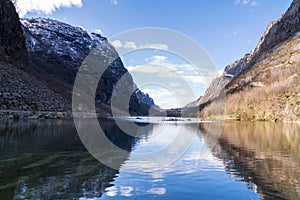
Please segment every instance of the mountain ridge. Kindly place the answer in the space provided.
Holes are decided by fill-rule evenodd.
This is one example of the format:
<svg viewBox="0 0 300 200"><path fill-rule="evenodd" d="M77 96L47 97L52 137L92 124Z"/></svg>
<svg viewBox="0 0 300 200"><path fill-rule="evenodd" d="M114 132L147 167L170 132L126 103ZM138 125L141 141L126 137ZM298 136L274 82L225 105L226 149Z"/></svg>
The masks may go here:
<svg viewBox="0 0 300 200"><path fill-rule="evenodd" d="M22 19L20 20L14 6L10 0L0 0L0 67L2 71L1 80L4 84L10 84L11 91L7 91L8 88L1 87L0 95L2 98L0 102L0 109L9 111L0 113L7 115L13 114L18 116L20 109L28 109L29 113L42 111L51 112L61 111L70 113L73 85L78 70L84 60L96 46L105 59L112 61L99 81L95 99L96 105L96 110L100 116L108 116L112 114L110 102L113 90L117 82L122 76L128 72L119 57L114 60L111 59L118 55L113 46L108 42L106 38L96 33L90 33L79 27L75 27L59 21L51 19L38 18L34 19ZM130 77L123 90L134 91L131 98L128 107L132 115L147 115L151 107L155 105L153 99L139 90ZM12 94L19 90L17 83L22 84L24 81L27 89L22 90L16 97ZM27 93L35 94L36 96L32 102L26 103L30 99ZM8 34L8 31L16 30L12 34ZM16 81L16 85L12 85L12 81ZM50 101L54 97L56 102ZM39 104L44 106L30 106ZM70 117L72 115L68 114L66 116ZM57 104L58 107L52 106ZM45 91L40 93L37 91ZM49 102L45 102L48 98Z"/></svg>
<svg viewBox="0 0 300 200"><path fill-rule="evenodd" d="M112 93L117 82L124 74L128 73L117 53L114 47L110 44L106 38L96 33L91 33L80 27L76 27L57 20L41 18L34 18L30 19L22 19L23 28L30 59L33 65L31 73L35 75L41 80L46 79L47 86L60 94L65 98L70 100L72 95L72 87L76 78L77 72L84 60L92 50L97 48L98 53L101 54L102 58L110 61L108 67L102 76L98 84L98 88L96 94L96 105L99 113L103 112L102 107L110 106ZM134 91L139 90L133 94L129 105L129 109L132 113L140 115L147 115L150 108L155 105L153 99L142 92L138 89L130 76L123 90ZM59 87L60 83L64 87ZM115 60L110 60L116 58Z"/></svg>
<svg viewBox="0 0 300 200"><path fill-rule="evenodd" d="M300 63L299 59L300 49L299 41L300 33L300 0L293 0L287 11L277 20L269 24L264 34L261 38L256 48L239 60L232 63L226 66L222 76L213 80L203 97L199 100L200 113L200 117L205 118L216 118L221 117L220 113L226 113L225 118L244 120L260 120L289 121L300 120L300 110L299 106L300 102L300 93L298 85L300 84L298 77ZM284 83L291 79L295 88L295 94L293 93L293 100L286 101L286 99L277 96L292 96L285 93L291 93L290 88L292 86ZM226 108L218 109L221 102L217 99L222 95L226 96ZM255 102L256 95L255 90L266 98L260 99L259 102ZM277 91L279 90L271 85L282 85L282 91ZM260 75L252 73L267 73L268 70L268 75ZM278 93L276 97L271 95L272 91ZM280 71L284 75L278 80ZM264 90L270 92L267 94L262 94ZM289 106L285 105L287 103L293 104ZM249 99L243 98L244 94ZM274 107L267 106L268 103ZM254 112L257 108L259 112ZM269 80L273 81L271 84Z"/></svg>

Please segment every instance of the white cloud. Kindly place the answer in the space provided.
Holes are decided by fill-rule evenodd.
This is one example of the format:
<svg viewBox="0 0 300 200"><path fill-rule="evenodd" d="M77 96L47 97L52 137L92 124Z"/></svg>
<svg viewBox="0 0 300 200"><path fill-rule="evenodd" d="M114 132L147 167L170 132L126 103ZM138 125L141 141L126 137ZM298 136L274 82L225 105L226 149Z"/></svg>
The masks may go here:
<svg viewBox="0 0 300 200"><path fill-rule="evenodd" d="M160 55L155 55L150 58L146 59L147 63L141 65L129 66L125 67L134 75L139 75L140 77L142 73L144 77L145 76L154 76L157 78L170 78L184 80L190 83L195 84L207 84L211 78L208 77L212 75L208 73L204 74L197 71L197 69L190 64L186 63L176 64L178 63L172 63L168 61L168 57ZM219 72L217 72L212 76L216 77L219 76ZM119 45L117 41L116 43L118 45Z"/></svg>
<svg viewBox="0 0 300 200"><path fill-rule="evenodd" d="M202 84L200 83L206 84L206 81L202 78L204 77L198 76L184 76L184 77L186 80L195 84Z"/></svg>
<svg viewBox="0 0 300 200"><path fill-rule="evenodd" d="M172 87L179 87L180 85L180 83L178 82L174 82L172 81L168 84Z"/></svg>
<svg viewBox="0 0 300 200"><path fill-rule="evenodd" d="M166 89L160 88L161 89L156 88L154 89L143 89L141 90L145 93L147 93L155 100L155 104L163 108L168 109L173 108L177 108L183 106L180 102L179 97L174 94L170 91ZM177 94L178 96L178 93Z"/></svg>
<svg viewBox="0 0 300 200"><path fill-rule="evenodd" d="M102 35L103 33L104 32L100 29L95 29L94 32Z"/></svg>
<svg viewBox="0 0 300 200"><path fill-rule="evenodd" d="M168 45L160 43L154 43L150 44L152 43L148 43L144 45L139 46L141 47L139 48L148 48L157 49L164 50L168 50Z"/></svg>
<svg viewBox="0 0 300 200"><path fill-rule="evenodd" d="M16 3L17 9L19 12L20 17L24 17L28 12L35 12L47 14L51 14L52 13L56 10L62 7L72 7L70 6L82 7L82 0L36 0L18 0Z"/></svg>
<svg viewBox="0 0 300 200"><path fill-rule="evenodd" d="M133 49L133 50L138 49L149 49L147 48L163 50L168 50L168 46L166 44L158 43L152 43L140 44L140 45L133 41L125 41L115 40L110 43L116 48ZM117 46L114 45L116 44Z"/></svg>
<svg viewBox="0 0 300 200"><path fill-rule="evenodd" d="M153 65L141 65L137 66L128 66L127 69L132 72L139 72L152 74L157 73L159 73L164 70L160 68L162 67L161 66Z"/></svg>
<svg viewBox="0 0 300 200"><path fill-rule="evenodd" d="M168 89L164 87L158 88L152 88L146 87L148 88L140 88L142 92L149 94L150 97L154 99L155 104L165 109L177 108L185 106L188 103L196 99L193 95L188 95L186 90L182 88L168 88Z"/></svg>
<svg viewBox="0 0 300 200"><path fill-rule="evenodd" d="M110 0L110 3L114 5L118 5L118 0Z"/></svg>
<svg viewBox="0 0 300 200"><path fill-rule="evenodd" d="M235 5L243 5L256 6L257 4L258 3L254 0L235 0Z"/></svg>
<svg viewBox="0 0 300 200"><path fill-rule="evenodd" d="M163 61L164 63L167 59L167 57L166 56L156 55L154 56L152 56L151 60L150 58L151 62L151 63L156 64L164 64Z"/></svg>
<svg viewBox="0 0 300 200"><path fill-rule="evenodd" d="M123 47L127 49L137 49L137 46L135 42L129 41L130 42L125 42L124 46Z"/></svg>
<svg viewBox="0 0 300 200"><path fill-rule="evenodd" d="M119 40L115 40L110 43L116 48L122 48L123 46L122 42Z"/></svg>
<svg viewBox="0 0 300 200"><path fill-rule="evenodd" d="M138 65L132 65L126 67L130 72L135 82L142 91L148 93L154 100L156 104L163 108L176 108L181 107L194 100L198 97L198 93L199 89L206 85L210 83L212 79L219 76L219 71L200 71L192 65L186 62L180 62L173 60L164 54L157 54L142 60L146 62ZM149 83L154 83L169 89L175 94L179 96L180 102L175 98L173 94L167 91L157 89L156 87L151 88L148 91L143 89L143 85L147 84ZM119 45L120 42L114 42Z"/></svg>

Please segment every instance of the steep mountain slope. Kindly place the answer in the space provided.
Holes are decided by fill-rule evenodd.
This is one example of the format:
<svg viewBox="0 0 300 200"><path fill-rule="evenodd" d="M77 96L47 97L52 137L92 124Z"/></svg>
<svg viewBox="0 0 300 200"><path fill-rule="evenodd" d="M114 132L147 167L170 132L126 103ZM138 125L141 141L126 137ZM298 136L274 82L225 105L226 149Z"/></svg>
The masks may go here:
<svg viewBox="0 0 300 200"><path fill-rule="evenodd" d="M88 54L97 46L98 46L104 59L111 60L112 55L118 55L114 48L105 38L98 34L87 32L81 28L72 26L55 20L47 19L23 19L21 24L13 4L8 0L0 0L0 81L1 85L0 90L0 115L6 117L8 115L15 114L17 118L21 110L26 111L27 115L41 111L50 112L66 111L71 112L71 101L73 85L78 69ZM96 95L96 101L97 111L102 115L109 115L111 111L110 106L112 93L117 82L127 71L124 67L120 58L113 60L103 75L98 84ZM147 95L138 90L130 75L128 80L124 86L124 91L135 91L128 106L132 114L147 115L151 106L155 106L153 100Z"/></svg>
<svg viewBox="0 0 300 200"><path fill-rule="evenodd" d="M220 102L216 99L222 94L226 94L226 108L222 108L226 113L226 117L229 118L244 120L278 120L283 121L296 120L300 120L300 78L299 80L300 71L300 0L294 0L288 10L280 19L275 22L270 23L268 27L255 50L246 55L241 59L231 64L226 67L222 76L214 80L199 103L200 107L202 106L201 113L201 117L206 118L211 118L218 117Z"/></svg>
<svg viewBox="0 0 300 200"><path fill-rule="evenodd" d="M59 21L48 19L38 18L36 19L22 19L24 34L26 39L26 43L32 64L31 74L35 75L39 80L43 80L49 88L59 93L64 97L70 100L73 84L78 70L86 56L97 46L104 59L111 60L112 56L117 54L113 46L108 42L106 38L101 36L100 34L90 33L79 27L75 27ZM114 87L118 81L124 74L128 72L124 67L120 58L115 59L117 60L112 61L103 75L98 84L98 88L96 94L97 107L101 110L101 108L109 106L111 102L111 98ZM137 89L131 77L123 88L127 90L137 90L132 97L129 110L133 113L147 116L149 108L155 104L152 99Z"/></svg>
<svg viewBox="0 0 300 200"><path fill-rule="evenodd" d="M18 15L15 10L14 6L11 1L7 0L0 0L0 45L0 61L13 64L19 67L24 68L28 68L28 57L27 50L25 44L25 40L22 34L21 24L20 24Z"/></svg>
<svg viewBox="0 0 300 200"><path fill-rule="evenodd" d="M219 78L214 79L205 92L204 96L199 100L200 105L203 104L207 103L213 99L217 98L225 92L224 87L226 85L231 81L232 81L234 77L238 76L246 67L249 62L253 56L253 52L251 52L247 54L242 58L226 66L222 75L223 76L217 77Z"/></svg>
<svg viewBox="0 0 300 200"><path fill-rule="evenodd" d="M15 10L14 5L8 0L1 0L0 3L0 118L25 118L31 116L35 118L41 117L42 114L46 118L51 118L58 117L57 112L61 112L70 111L71 106L69 102L68 102L58 94L56 94L39 81L27 73L22 69L30 70L30 65L24 38L18 15ZM60 113L61 117L67 113ZM37 111L45 111L42 113ZM20 112L25 110L27 112Z"/></svg>
<svg viewBox="0 0 300 200"><path fill-rule="evenodd" d="M5 110L9 113L13 113L17 114L13 117L19 118L18 114L24 115L20 112L13 112L10 110L29 111L42 111L49 112L45 114L50 117L50 112L66 112L71 110L71 106L70 103L60 96L49 89L42 83L27 73L11 65L5 64L0 64L0 71L1 69L0 78L0 110ZM28 111L27 116L32 115Z"/></svg>

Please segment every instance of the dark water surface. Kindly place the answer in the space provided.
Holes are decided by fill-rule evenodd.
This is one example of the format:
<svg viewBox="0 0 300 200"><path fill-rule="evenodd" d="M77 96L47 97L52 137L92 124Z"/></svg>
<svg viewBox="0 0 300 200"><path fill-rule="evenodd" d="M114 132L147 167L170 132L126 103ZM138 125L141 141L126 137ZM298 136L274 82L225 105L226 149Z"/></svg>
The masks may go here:
<svg viewBox="0 0 300 200"><path fill-rule="evenodd" d="M102 122L101 126L110 140L119 147L129 152L121 157L119 169L113 169L102 164L92 156L89 153L83 145L77 133L72 121L62 120L45 121L1 122L0 131L0 199L135 199L186 199L190 200L209 199L300 199L300 124L289 124L254 122L244 123L240 122L214 123L214 126L221 128L224 124L220 137L214 133L215 128L209 128L213 123L189 124L168 123L164 124L151 124L140 130L139 137L125 135L113 122ZM169 163L163 163L159 169L153 167L148 160L138 161L141 157L146 158L150 154L164 148L169 150L161 151L164 155L157 162L164 160ZM181 148L184 138L175 143L176 131L180 128L186 135L188 139L193 138L188 148L183 153ZM172 163L167 159L172 156L172 152L178 154ZM87 130L91 126L87 125Z"/></svg>

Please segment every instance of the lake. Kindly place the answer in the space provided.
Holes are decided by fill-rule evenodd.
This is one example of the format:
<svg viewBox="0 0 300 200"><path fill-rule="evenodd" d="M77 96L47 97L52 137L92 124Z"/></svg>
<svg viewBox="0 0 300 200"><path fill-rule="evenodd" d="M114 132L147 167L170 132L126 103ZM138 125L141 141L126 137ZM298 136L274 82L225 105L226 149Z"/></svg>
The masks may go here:
<svg viewBox="0 0 300 200"><path fill-rule="evenodd" d="M92 146L100 151L101 156L92 156L83 144L81 140L83 136L77 134L73 121L65 120L47 120L43 121L35 121L1 122L0 133L0 199L98 199L102 200L113 199L186 199L190 200L209 199L300 199L300 124L286 123L246 122L202 122L204 123L172 121L165 122L137 123L131 134L126 134L115 121L100 121L103 132L112 144L121 149L123 153L115 154L108 147ZM95 138L93 124L88 120L82 120L80 126L86 136ZM105 165L98 161L105 158Z"/></svg>

